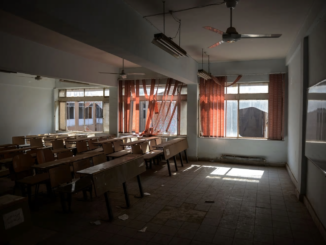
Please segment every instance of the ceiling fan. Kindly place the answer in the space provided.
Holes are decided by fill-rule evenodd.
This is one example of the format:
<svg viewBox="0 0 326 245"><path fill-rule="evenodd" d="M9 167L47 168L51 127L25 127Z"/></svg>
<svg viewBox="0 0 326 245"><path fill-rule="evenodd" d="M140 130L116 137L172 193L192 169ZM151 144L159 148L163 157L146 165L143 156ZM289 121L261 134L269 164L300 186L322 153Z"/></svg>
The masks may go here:
<svg viewBox="0 0 326 245"><path fill-rule="evenodd" d="M206 26L202 27L208 30L219 34L222 35L222 41L220 41L210 46L209 48L213 48L226 42L228 43L232 43L237 41L241 39L258 38L278 38L283 34L240 34L236 31L235 27L232 26L232 11L235 7L237 4L239 0L226 0L226 6L231 9L230 10L230 27L224 32L215 28L208 26Z"/></svg>
<svg viewBox="0 0 326 245"><path fill-rule="evenodd" d="M145 75L145 73L125 73L124 68L124 59L122 59L122 69L120 73L116 73L102 72L99 73L103 74L110 74L119 75L119 79L126 79L127 77L127 75Z"/></svg>

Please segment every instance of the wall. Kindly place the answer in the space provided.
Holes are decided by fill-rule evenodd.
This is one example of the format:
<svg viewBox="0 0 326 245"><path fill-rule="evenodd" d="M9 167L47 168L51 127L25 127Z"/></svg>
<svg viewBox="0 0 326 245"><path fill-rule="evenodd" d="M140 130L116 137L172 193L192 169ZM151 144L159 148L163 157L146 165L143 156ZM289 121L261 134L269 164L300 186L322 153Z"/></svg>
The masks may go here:
<svg viewBox="0 0 326 245"><path fill-rule="evenodd" d="M299 180L299 175L301 167L301 163L302 131L301 133L302 123L303 86L302 61L302 49L301 44L297 49L293 57L289 63L288 70L289 70L288 97L289 101L288 108L288 152L287 161L290 169L295 179L296 179L295 184L297 184Z"/></svg>
<svg viewBox="0 0 326 245"><path fill-rule="evenodd" d="M12 136L18 136L23 135L48 133L52 132L53 126L53 103L54 99L53 97L54 79L43 78L43 79L39 81L35 80L33 76L27 76L23 74L14 74L0 73L0 101L2 108L0 111L0 119L1 117L0 126L0 144L12 143Z"/></svg>
<svg viewBox="0 0 326 245"><path fill-rule="evenodd" d="M314 27L309 36L309 86L314 85L323 80L326 79L326 71L325 67L326 61L326 52L325 48L326 38L326 3L325 3L320 15L317 18L316 23ZM310 161L308 161L307 186L307 191L306 196L312 206L316 215L321 223L321 226L317 224L326 239L326 208L326 198L325 200L326 192L326 177L324 173L315 165ZM326 163L324 158L324 167Z"/></svg>

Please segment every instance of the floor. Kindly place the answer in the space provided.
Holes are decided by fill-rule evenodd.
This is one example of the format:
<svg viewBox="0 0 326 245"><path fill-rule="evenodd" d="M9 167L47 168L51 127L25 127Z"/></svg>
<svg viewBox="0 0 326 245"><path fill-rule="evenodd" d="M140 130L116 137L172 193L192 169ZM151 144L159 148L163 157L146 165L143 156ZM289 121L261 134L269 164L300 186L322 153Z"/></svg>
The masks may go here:
<svg viewBox="0 0 326 245"><path fill-rule="evenodd" d="M104 196L97 197L90 201L83 201L80 195L74 195L72 205L73 213L65 214L60 213L60 200L50 201L44 196L40 197L41 203L38 210L32 212L33 227L29 231L13 240L10 244L129 244L242 244L325 244L304 205L296 200L294 187L285 168L265 167L258 167L230 164L222 164L207 162L190 162L169 177L166 165L155 166L141 176L144 192L150 194L141 199L134 197L139 191L136 179L127 183L131 204L131 209L120 208L125 204L122 186L109 194L115 218L113 222L108 222ZM122 220L117 217L124 214L128 215L128 220ZM100 220L99 226L93 223ZM174 170L172 163L170 168Z"/></svg>

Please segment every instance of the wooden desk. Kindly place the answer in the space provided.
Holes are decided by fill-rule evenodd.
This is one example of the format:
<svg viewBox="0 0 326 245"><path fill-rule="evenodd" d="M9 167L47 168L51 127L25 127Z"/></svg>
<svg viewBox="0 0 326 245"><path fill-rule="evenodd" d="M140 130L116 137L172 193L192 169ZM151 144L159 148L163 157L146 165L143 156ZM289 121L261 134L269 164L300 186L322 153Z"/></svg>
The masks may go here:
<svg viewBox="0 0 326 245"><path fill-rule="evenodd" d="M2 148L3 148L15 146L17 147L17 144L2 144L4 145L0 145L0 151L1 149Z"/></svg>
<svg viewBox="0 0 326 245"><path fill-rule="evenodd" d="M67 143L76 143L82 141L88 140L91 138L72 138L70 137L64 141Z"/></svg>
<svg viewBox="0 0 326 245"><path fill-rule="evenodd" d="M169 176L171 176L171 174L169 160L172 156L173 157L175 165L176 171L178 171L176 160L176 155L180 154L179 155L182 167L183 165L183 164L181 152L184 152L185 154L186 161L188 164L188 160L186 150L188 147L188 145L187 138L178 138L156 145L156 148L159 149L163 150L164 159L167 161L168 170L169 172Z"/></svg>
<svg viewBox="0 0 326 245"><path fill-rule="evenodd" d="M104 194L106 202L109 217L110 221L113 217L112 210L108 196L108 192L113 189L122 184L124 191L127 207L131 206L130 205L128 193L127 194L126 181L127 181L134 177L137 177L140 193L140 197L144 197L140 178L140 174L146 171L146 169L142 155L131 154L126 156L91 167L77 172L78 174L90 176L93 182L96 196Z"/></svg>
<svg viewBox="0 0 326 245"><path fill-rule="evenodd" d="M115 138L111 139L103 140L97 142L93 142L93 144L96 144L101 145L106 143L110 143L111 141L111 143L115 141L121 140L121 138Z"/></svg>
<svg viewBox="0 0 326 245"><path fill-rule="evenodd" d="M35 146L29 146L31 147L19 148L12 149L6 150L0 150L0 155L2 155L8 153L12 153L24 151L34 149L41 148L43 147Z"/></svg>
<svg viewBox="0 0 326 245"><path fill-rule="evenodd" d="M91 158L98 155L103 154L103 152L86 152L83 154L78 155L71 157L69 157L61 159L48 162L38 165L34 165L33 168L38 169L39 169L42 171L48 171L48 169L64 164L71 164L74 162L86 159Z"/></svg>
<svg viewBox="0 0 326 245"><path fill-rule="evenodd" d="M62 148L60 149L56 149L52 150L52 153L56 153L54 154L59 153L69 151L75 150L72 148Z"/></svg>
<svg viewBox="0 0 326 245"><path fill-rule="evenodd" d="M147 141L153 140L159 138L157 137L150 137L146 138L143 138L139 140L126 143L120 144L123 146L130 146L140 144Z"/></svg>

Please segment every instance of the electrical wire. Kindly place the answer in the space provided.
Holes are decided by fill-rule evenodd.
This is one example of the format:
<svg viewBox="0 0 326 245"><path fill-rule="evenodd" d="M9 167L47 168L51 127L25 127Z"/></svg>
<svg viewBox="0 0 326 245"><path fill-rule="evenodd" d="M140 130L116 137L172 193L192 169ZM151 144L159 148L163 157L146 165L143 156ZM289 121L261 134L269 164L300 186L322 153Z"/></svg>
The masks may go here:
<svg viewBox="0 0 326 245"><path fill-rule="evenodd" d="M221 5L225 3L225 1L222 2L213 4L211 4L203 5L189 8L177 10L171 11L164 13L165 12L151 15L143 16L143 18L154 17L152 16L157 16L170 13L175 13L180 12L187 11L195 9L208 7L212 6L216 6Z"/></svg>

